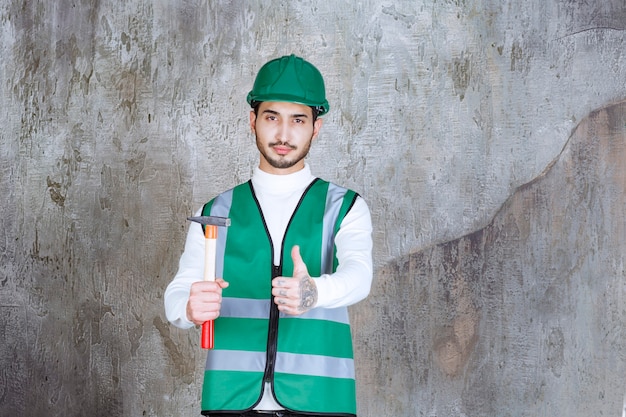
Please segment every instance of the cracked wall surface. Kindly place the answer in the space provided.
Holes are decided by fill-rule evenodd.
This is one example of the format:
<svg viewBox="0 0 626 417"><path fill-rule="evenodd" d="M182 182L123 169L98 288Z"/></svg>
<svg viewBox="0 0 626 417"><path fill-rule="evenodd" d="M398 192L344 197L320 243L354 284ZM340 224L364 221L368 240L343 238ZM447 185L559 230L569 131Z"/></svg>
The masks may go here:
<svg viewBox="0 0 626 417"><path fill-rule="evenodd" d="M622 0L568 1L467 0L294 2L130 0L125 2L4 0L0 6L0 258L0 415L197 416L204 354L198 347L198 331L180 331L165 322L162 293L176 270L186 231L186 217L217 193L247 179L258 159L249 130L246 95L260 66L270 58L294 52L318 65L325 77L331 109L309 158L314 174L357 190L369 203L374 224L375 283L370 298L351 308L355 337L360 415L532 416L616 414L624 372L623 171L624 103L626 96L626 6Z"/></svg>
<svg viewBox="0 0 626 417"><path fill-rule="evenodd" d="M621 382L626 371L626 271L625 267L626 169L626 101L596 111L582 121L557 159L536 179L518 188L486 227L461 238L438 244L393 260L381 270L375 292L387 294L397 307L393 308L374 299L367 300L361 325L364 339L374 342L365 344L364 354L372 364L379 358L376 368L366 368L362 372L374 381L386 383L377 386L378 394L395 399L373 405L369 415L413 415L556 416L620 415L625 392ZM382 347L375 343L378 329L364 324L381 317L386 338Z"/></svg>

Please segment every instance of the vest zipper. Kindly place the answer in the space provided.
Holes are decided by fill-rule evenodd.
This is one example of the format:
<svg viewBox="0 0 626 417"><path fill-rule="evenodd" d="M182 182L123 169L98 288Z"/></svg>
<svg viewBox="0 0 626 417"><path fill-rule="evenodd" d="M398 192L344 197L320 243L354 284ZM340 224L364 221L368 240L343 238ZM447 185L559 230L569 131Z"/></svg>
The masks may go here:
<svg viewBox="0 0 626 417"><path fill-rule="evenodd" d="M267 345L267 351L266 368L264 374L264 382L273 383L274 373L274 369L277 351L278 322L279 312L277 306L274 302L274 296L271 297L269 323L269 327ZM282 273L280 266L273 265L271 279L281 275Z"/></svg>

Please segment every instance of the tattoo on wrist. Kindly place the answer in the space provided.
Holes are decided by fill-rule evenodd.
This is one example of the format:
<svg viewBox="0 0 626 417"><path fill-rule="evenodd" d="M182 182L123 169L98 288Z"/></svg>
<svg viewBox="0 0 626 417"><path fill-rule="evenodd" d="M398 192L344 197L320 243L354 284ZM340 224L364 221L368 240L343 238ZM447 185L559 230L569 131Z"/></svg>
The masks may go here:
<svg viewBox="0 0 626 417"><path fill-rule="evenodd" d="M300 301L299 310L308 310L315 306L317 299L318 295L317 290L315 283L311 277L307 276L302 278L300 288L301 288L300 295Z"/></svg>

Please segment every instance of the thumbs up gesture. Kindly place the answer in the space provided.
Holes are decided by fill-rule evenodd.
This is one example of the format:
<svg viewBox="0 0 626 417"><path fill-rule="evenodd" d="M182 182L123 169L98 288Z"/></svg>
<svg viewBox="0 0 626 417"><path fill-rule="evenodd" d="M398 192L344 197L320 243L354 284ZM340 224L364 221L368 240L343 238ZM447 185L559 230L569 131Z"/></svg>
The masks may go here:
<svg viewBox="0 0 626 417"><path fill-rule="evenodd" d="M272 294L274 297L274 302L282 312L292 315L300 315L314 307L317 302L317 288L314 281L309 275L307 267L300 254L299 246L292 247L291 256L294 264L293 277L277 277L272 280Z"/></svg>

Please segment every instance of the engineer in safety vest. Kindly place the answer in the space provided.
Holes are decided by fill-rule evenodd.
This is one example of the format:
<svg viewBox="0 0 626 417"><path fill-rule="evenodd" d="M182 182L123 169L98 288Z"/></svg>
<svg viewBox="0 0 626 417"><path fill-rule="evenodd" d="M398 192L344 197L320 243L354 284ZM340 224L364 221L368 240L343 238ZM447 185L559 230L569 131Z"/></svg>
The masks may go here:
<svg viewBox="0 0 626 417"><path fill-rule="evenodd" d="M247 99L251 107L250 124L261 158L250 180L220 194L199 209L196 215L229 217L231 226L220 228L217 242L216 281L203 281L205 240L201 224L191 223L177 273L167 288L164 297L166 316L174 326L187 329L214 319L214 349L208 350L201 403L202 414L215 417L356 416L355 377L351 336L347 307L365 298L370 290L372 278L372 226L368 205L356 192L313 176L305 158L322 125L321 117L329 111L322 74L312 64L292 54L272 60L261 67Z"/></svg>

